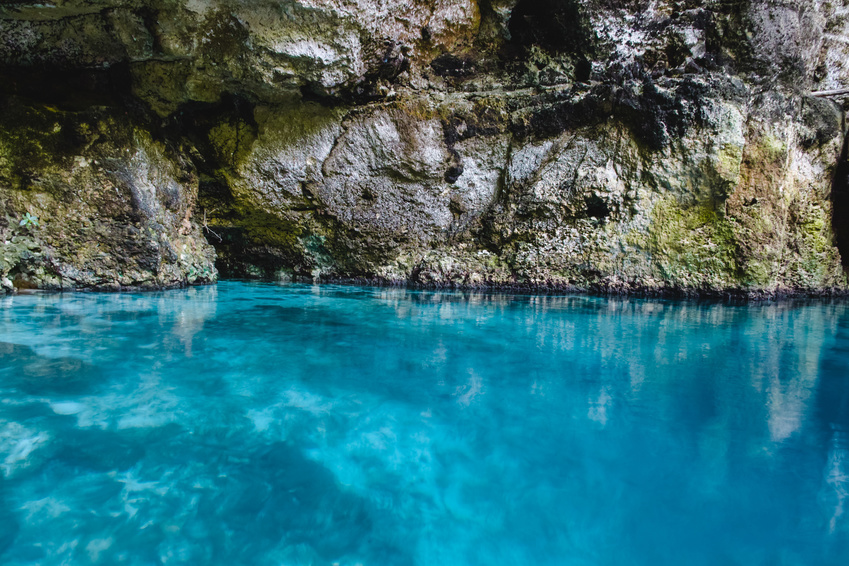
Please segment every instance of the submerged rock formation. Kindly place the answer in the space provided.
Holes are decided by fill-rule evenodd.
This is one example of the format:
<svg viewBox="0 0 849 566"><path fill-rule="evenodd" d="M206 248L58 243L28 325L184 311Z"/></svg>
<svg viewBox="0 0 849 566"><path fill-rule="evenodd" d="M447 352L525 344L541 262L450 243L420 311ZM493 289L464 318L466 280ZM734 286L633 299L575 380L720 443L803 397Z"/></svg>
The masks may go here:
<svg viewBox="0 0 849 566"><path fill-rule="evenodd" d="M849 290L844 264L849 264L849 175L844 106L811 92L849 86L849 0L253 0L56 0L0 4L0 280L4 287L95 288L161 287L213 281L217 271L226 276L665 293L830 294Z"/></svg>

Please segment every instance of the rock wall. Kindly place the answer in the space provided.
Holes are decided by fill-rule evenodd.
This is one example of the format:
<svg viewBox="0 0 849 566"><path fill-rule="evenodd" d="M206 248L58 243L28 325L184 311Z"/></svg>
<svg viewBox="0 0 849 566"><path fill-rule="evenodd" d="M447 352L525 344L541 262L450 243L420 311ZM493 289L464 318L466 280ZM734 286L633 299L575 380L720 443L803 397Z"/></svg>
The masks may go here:
<svg viewBox="0 0 849 566"><path fill-rule="evenodd" d="M250 2L203 0L59 0L54 2L0 4L0 276L4 287L87 288L161 287L213 281L217 270L224 276L653 293L771 295L845 293L849 288L841 254L849 259L849 181L842 100L811 96L814 91L849 87L849 0L254 0Z"/></svg>

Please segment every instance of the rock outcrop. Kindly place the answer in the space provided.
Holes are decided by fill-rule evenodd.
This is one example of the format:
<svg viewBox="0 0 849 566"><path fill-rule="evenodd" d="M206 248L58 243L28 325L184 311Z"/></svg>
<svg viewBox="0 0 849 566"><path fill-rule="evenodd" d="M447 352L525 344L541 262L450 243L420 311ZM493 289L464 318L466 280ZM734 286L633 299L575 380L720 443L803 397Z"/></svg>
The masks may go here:
<svg viewBox="0 0 849 566"><path fill-rule="evenodd" d="M849 173L844 106L810 93L849 86L849 0L282 0L227 1L223 0L59 0L0 4L0 277L5 288L96 288L161 287L213 281L218 268L223 276L627 292L748 295L833 294L849 291L844 263L849 264Z"/></svg>

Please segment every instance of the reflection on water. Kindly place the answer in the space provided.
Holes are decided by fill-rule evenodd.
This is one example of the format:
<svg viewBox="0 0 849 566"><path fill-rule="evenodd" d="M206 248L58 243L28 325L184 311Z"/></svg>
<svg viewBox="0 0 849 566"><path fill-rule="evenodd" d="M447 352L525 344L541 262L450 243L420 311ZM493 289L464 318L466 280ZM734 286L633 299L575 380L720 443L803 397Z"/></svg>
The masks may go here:
<svg viewBox="0 0 849 566"><path fill-rule="evenodd" d="M152 294L20 296L0 299L0 558L3 564L687 564L845 564L849 551L849 315L843 303L791 303L739 306L710 303L423 292L405 290L222 283L218 286Z"/></svg>

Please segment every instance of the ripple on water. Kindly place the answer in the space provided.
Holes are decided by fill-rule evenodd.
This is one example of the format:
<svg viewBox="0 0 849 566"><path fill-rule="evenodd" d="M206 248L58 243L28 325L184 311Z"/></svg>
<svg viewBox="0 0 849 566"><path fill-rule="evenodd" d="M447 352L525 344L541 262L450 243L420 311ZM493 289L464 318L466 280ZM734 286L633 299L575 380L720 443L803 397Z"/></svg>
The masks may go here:
<svg viewBox="0 0 849 566"><path fill-rule="evenodd" d="M0 300L0 553L2 564L463 564L770 564L843 565L849 552L849 314L842 303L789 303L743 307L709 303L422 292L394 289L224 283L214 287L148 294L19 296Z"/></svg>

